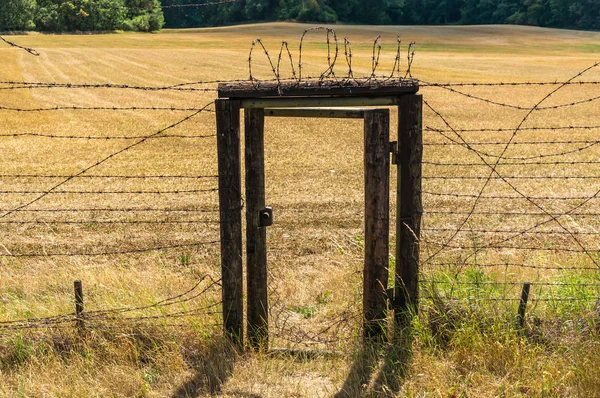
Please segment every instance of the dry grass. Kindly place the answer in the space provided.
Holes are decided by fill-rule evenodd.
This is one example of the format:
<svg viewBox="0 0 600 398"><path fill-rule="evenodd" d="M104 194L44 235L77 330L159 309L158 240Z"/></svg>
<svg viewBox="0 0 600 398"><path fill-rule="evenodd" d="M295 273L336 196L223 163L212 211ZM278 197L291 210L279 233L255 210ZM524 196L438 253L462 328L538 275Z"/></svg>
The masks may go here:
<svg viewBox="0 0 600 398"><path fill-rule="evenodd" d="M219 339L218 317L208 315L134 325L119 323L81 339L73 328L19 332L7 331L0 334L0 394L7 396L235 396L242 397L398 395L405 396L597 396L600 346L589 307L540 306L533 309L527 336L512 330L514 304L447 302L425 301L411 337L414 349L411 356L391 346L373 353L356 349L356 321L343 326L339 342L326 347L343 352L340 356L315 358L273 357L263 353L238 356ZM268 231L272 298L291 324L315 332L359 301L362 254L362 124L354 121L268 119L266 124L267 202L275 208L277 223ZM296 48L303 24L265 24L209 29L164 31L159 34L65 35L33 35L12 37L20 44L36 48L42 54L38 59L16 49L0 48L0 80L166 85L192 81L246 79L250 40L260 36L273 53L282 39ZM396 27L337 26L338 36L352 39L357 74L369 72L372 40L381 33L385 44L381 68L392 69L396 33L419 44L412 75L426 81L452 82L549 81L566 79L595 62L600 40L598 33L501 26L479 27ZM72 280L83 279L87 310L145 305L189 289L203 273L219 278L218 245L211 245L122 256L1 259L0 267L0 319L10 320L72 312ZM108 213L92 211L75 213L17 213L0 221L45 219L43 225L2 225L2 250L13 254L118 250L218 239L218 224L182 222L192 220L216 221L216 213ZM0 111L0 133L50 133L58 135L147 135L184 117L190 112L150 111L68 111L21 113ZM0 138L2 174L73 174L125 146L132 141L31 138ZM172 138L150 140L90 171L89 175L216 175L215 138ZM0 105L30 108L57 106L160 106L199 107L213 101L214 93L154 92L106 89L40 89L0 91ZM110 207L127 208L216 209L217 193L173 195L49 195L31 209ZM526 112L493 106L436 88L422 88L423 97L456 128L515 127ZM216 180L132 179L75 179L62 188L69 190L178 190L216 187ZM485 270L461 269L460 280L547 281L598 282L597 273L568 273L510 268ZM570 253L505 249L478 252L477 261L590 267L593 263L587 256ZM515 180L516 187L527 196L589 196L599 189L596 180ZM524 126L597 125L598 103L532 114ZM552 89L535 86L518 88L464 88L470 94L531 107ZM523 167L506 165L499 168L504 175L599 175L599 170L588 165ZM475 216L465 228L522 230L538 221L529 216ZM478 162L473 152L453 146L426 146L425 160L445 162ZM482 180L425 180L426 191L469 194L480 191ZM200 114L167 134L208 135L215 133L213 113ZM446 250L437 257L439 264L454 261L488 238L475 233L460 233L454 242L465 250ZM323 39L314 34L305 48L307 74L319 73L326 65ZM520 132L515 142L555 139L597 139L595 131L575 130L562 133ZM32 178L2 178L2 190L43 190L61 180ZM544 105L566 103L599 95L597 86L566 87ZM424 209L468 211L473 202L456 198L424 196ZM490 170L425 165L425 176L487 176ZM567 237L528 235L515 241L515 245L577 247ZM482 201L477 210L536 211L531 203L522 200ZM457 228L464 215L425 215L423 222L427 228ZM554 147L512 145L505 155L511 157L534 156L558 150ZM571 229L596 232L598 217L564 219ZM550 160L598 160L599 150L595 147L572 155L554 157ZM2 195L1 208L12 208L36 197L31 195ZM456 294L518 297L518 287L504 291L461 291ZM219 291L211 290L206 299L186 302L175 310L189 310L218 299ZM467 133L467 141L506 140L511 134ZM424 268L424 276L447 277L457 269L433 265ZM493 180L485 195L515 194L503 184ZM548 210L561 213L578 202L542 202ZM174 221L161 224L102 224L100 220ZM255 74L270 78L266 59L256 56ZM430 110L425 113L424 126L446 128ZM436 243L450 234L424 231L424 239ZM426 144L447 142L436 133L426 132ZM583 239L586 247L598 250L594 235ZM84 224L56 225L57 220L83 220ZM423 245L423 258L437 250L435 245ZM600 212L597 200L580 210ZM600 80L600 70L585 75L585 80ZM477 148L499 154L497 145ZM551 294L571 296L579 292L561 292ZM557 231L556 223L543 228Z"/></svg>

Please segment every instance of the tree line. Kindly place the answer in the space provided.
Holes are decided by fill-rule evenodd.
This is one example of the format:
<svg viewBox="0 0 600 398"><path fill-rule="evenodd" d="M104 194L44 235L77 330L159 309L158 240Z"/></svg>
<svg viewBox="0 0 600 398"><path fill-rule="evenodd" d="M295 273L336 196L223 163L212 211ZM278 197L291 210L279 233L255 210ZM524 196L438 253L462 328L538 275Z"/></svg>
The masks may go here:
<svg viewBox="0 0 600 398"><path fill-rule="evenodd" d="M176 7L182 5L216 1L214 0L141 0L0 0L0 31L21 30L34 30L55 32L76 31L107 31L118 30L155 31L162 27L177 28L216 26L259 21L294 20L303 22L379 24L515 24L595 30L600 28L600 0L239 0L235 2L199 7Z"/></svg>
<svg viewBox="0 0 600 398"><path fill-rule="evenodd" d="M49 32L104 31L124 30L137 31L155 31L161 29L164 24L164 18L159 0L0 0L0 31L18 31L33 30Z"/></svg>
<svg viewBox="0 0 600 398"><path fill-rule="evenodd" d="M214 26L254 21L295 20L306 22L378 24L409 24L413 25L434 24L513 24L582 29L600 29L600 0L240 0L234 3L198 8L177 8L165 9L165 26L175 28L181 27ZM163 0L163 5L175 5L195 2L195 0Z"/></svg>

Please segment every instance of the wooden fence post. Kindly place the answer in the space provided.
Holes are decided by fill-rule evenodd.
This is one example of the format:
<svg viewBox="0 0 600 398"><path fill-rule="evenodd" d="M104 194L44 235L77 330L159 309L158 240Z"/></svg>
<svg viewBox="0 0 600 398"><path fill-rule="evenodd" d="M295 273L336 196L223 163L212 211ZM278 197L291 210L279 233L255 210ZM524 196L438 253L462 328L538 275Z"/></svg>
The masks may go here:
<svg viewBox="0 0 600 398"><path fill-rule="evenodd" d="M525 317L528 300L530 291L531 283L527 282L523 285L521 297L518 310L517 319L517 327L522 330L525 326Z"/></svg>
<svg viewBox="0 0 600 398"><path fill-rule="evenodd" d="M245 164L246 218L247 292L247 332L249 344L256 349L268 347L268 310L267 277L266 227L261 225L260 213L265 207L265 181L264 158L264 109L260 108L245 109Z"/></svg>
<svg viewBox="0 0 600 398"><path fill-rule="evenodd" d="M83 331L85 326L83 317L84 307L83 291L82 284L82 280L75 280L74 283L75 307L76 319L76 324L81 334Z"/></svg>
<svg viewBox="0 0 600 398"><path fill-rule="evenodd" d="M240 129L240 103L236 100L220 100L215 102L216 114L219 183L220 226L221 242L222 292L224 329L226 336L241 346L243 345L243 275L242 260L241 191Z"/></svg>
<svg viewBox="0 0 600 398"><path fill-rule="evenodd" d="M364 162L365 184L365 253L363 277L363 294L364 336L365 340L377 341L385 336L385 320L387 316L387 292L389 257L389 188L390 176L389 131L389 111L379 109L365 112L364 119Z"/></svg>
<svg viewBox="0 0 600 398"><path fill-rule="evenodd" d="M410 322L411 316L418 312L419 249L421 216L422 212L421 186L422 172L422 95L406 95L401 97L399 107L397 171L397 213L396 236L396 267L394 300L395 320L398 325L405 325Z"/></svg>

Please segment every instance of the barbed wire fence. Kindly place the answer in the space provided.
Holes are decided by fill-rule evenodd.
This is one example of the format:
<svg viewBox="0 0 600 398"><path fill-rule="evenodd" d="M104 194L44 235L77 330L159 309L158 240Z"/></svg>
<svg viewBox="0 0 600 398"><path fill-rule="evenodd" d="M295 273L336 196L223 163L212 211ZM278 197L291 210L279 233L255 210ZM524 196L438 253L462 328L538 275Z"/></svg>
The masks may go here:
<svg viewBox="0 0 600 398"><path fill-rule="evenodd" d="M421 284L425 300L447 313L451 309L478 310L501 306L507 314L516 314L515 307L523 302L520 288L526 284L533 286L528 298L536 323L545 316L582 320L583 329L600 318L600 247L597 242L600 192L600 183L598 125L575 122L576 116L563 125L527 124L534 114L593 106L600 95L548 104L566 87L596 87L600 81L580 79L599 66L597 62L565 81L525 82L476 82L442 83L418 81L425 95L423 206ZM214 134L177 134L171 131L193 119L212 112L213 100L204 106L180 107L138 106L63 106L25 107L0 105L0 112L38 113L49 112L183 112L187 115L163 128L145 134L125 135L62 134L49 132L0 131L0 139L27 139L124 141L124 146L75 173L7 173L0 175L13 188L0 190L1 196L24 198L21 204L1 207L0 223L5 228L106 225L107 229L125 225L167 225L179 228L204 226L200 238L187 239L141 245L125 240L112 245L48 247L29 243L2 246L1 258L110 257L154 253L194 247L212 250L219 245L216 173L199 174L94 174L97 168L140 145L155 140L183 140L214 146ZM215 94L217 83L252 83L256 88L272 85L279 91L285 86L308 82L327 87L369 86L378 88L411 77L416 44L410 42L404 55L399 37L391 73L379 74L382 45L380 36L373 41L370 69L360 78L354 68L351 42L345 37L342 50L336 32L328 28L307 29L301 36L297 63L287 42L283 42L275 59L260 39L253 41L248 59L249 79L196 81L162 86L147 86L112 83L84 83L0 80L0 91L35 90L134 90L157 93L170 92ZM73 326L84 317L86 327L108 327L115 320L137 323L158 321L169 327L179 325L170 320L201 316L218 322L220 300L206 294L219 288L219 278L205 274L187 291L148 305L92 310L84 312L0 322L2 331L43 330ZM327 317L307 330L300 327L278 287L284 277L270 274L272 335L291 344L329 346L352 334L361 321L357 298L339 313ZM482 121L466 120L467 127L458 128L452 118L438 108L436 93L440 91L490 108L523 114L517 123L475 128ZM316 30L326 33L327 65L324 71L312 77L303 68L303 47L307 35ZM549 93L530 106L493 99L498 90L551 87ZM130 199L127 205L109 206L101 199L95 208L86 200L76 206L39 206L46 197L112 198L121 195ZM255 50L263 52L273 77L259 79L253 71ZM174 181L186 188L158 189L151 182ZM115 182L143 181L144 187L129 186L113 188ZM134 198L167 198L149 207L144 199L136 206ZM8 44L38 56L38 51L1 39ZM177 306L199 301L194 309L176 310ZM283 77L283 62L289 60L291 76ZM174 206L173 198L186 198L183 206ZM213 194L211 198L194 203L196 197ZM82 188L63 188L72 183L84 184ZM482 95L467 90L491 90ZM346 64L341 68L335 63L342 58Z"/></svg>
<svg viewBox="0 0 600 398"><path fill-rule="evenodd" d="M431 116L425 123L424 138L425 153L436 153L435 157L424 157L423 194L424 209L421 247L423 252L421 283L427 296L432 302L437 319L451 317L450 313L473 311L483 318L508 313L508 321L526 327L525 306L531 303L528 331L537 334L567 332L594 332L600 318L600 273L595 215L598 211L597 136L599 126L576 123L578 117L562 114L552 117L551 113L571 109L594 113L597 94L573 101L561 101L558 93L566 87L594 87L598 82L579 79L598 68L599 63L595 63L562 82L464 83L423 83L426 90L441 90L489 108L490 113L517 113L516 117L490 118L495 127L475 128L458 128L428 97L424 102ZM541 88L550 86L550 91L531 107L490 99L501 89L502 97L518 98L511 90L533 87ZM462 91L466 87L486 90L489 97ZM516 120L514 125L496 125L504 119ZM470 125L489 124L469 120ZM552 325L553 332L543 327Z"/></svg>

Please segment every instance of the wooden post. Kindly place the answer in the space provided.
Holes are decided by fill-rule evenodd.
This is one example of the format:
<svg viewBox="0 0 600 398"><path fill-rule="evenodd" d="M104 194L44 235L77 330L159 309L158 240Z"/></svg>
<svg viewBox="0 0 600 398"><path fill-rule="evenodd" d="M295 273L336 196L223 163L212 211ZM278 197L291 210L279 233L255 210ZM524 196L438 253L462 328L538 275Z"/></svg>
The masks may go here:
<svg viewBox="0 0 600 398"><path fill-rule="evenodd" d="M405 325L410 322L412 315L417 313L418 309L419 247L422 209L421 192L422 166L422 95L407 95L401 97L399 107L397 174L397 214L396 237L396 266L394 304L395 320L398 325Z"/></svg>
<svg viewBox="0 0 600 398"><path fill-rule="evenodd" d="M249 344L255 349L268 347L268 310L267 277L266 228L261 226L260 217L261 210L265 209L265 181L264 158L264 109L257 108L255 109L245 109L245 163L246 219L247 291L247 332Z"/></svg>
<svg viewBox="0 0 600 398"><path fill-rule="evenodd" d="M74 283L75 306L76 320L76 324L78 329L80 333L83 332L85 326L83 316L84 308L84 304L82 282L79 280L75 280Z"/></svg>
<svg viewBox="0 0 600 398"><path fill-rule="evenodd" d="M521 297L518 310L517 319L517 325L519 329L523 329L525 325L525 316L527 304L529 296L531 283L527 282L523 285Z"/></svg>
<svg viewBox="0 0 600 398"><path fill-rule="evenodd" d="M215 104L216 110L217 141L218 157L221 248L223 318L225 334L237 344L243 346L243 275L242 260L241 191L240 129L240 105L238 100L217 100Z"/></svg>
<svg viewBox="0 0 600 398"><path fill-rule="evenodd" d="M386 295L388 279L389 255L389 180L390 163L389 144L389 111L380 109L365 112L364 129L365 213L365 255L363 277L363 296L364 334L365 340L373 341L384 337L384 324L387 313L387 299Z"/></svg>

